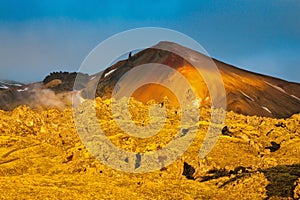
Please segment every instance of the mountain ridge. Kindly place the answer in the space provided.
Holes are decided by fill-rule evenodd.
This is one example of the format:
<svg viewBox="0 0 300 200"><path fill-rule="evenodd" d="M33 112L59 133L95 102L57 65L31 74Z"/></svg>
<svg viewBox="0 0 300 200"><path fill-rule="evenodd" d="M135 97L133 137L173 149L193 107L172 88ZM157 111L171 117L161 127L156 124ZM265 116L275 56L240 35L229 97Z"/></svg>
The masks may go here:
<svg viewBox="0 0 300 200"><path fill-rule="evenodd" d="M175 43L167 42L161 42L154 46L138 52L124 60L121 60L99 73L92 75L81 74L82 80L80 87L73 91L69 90L73 87L76 73L59 72L53 73L51 77L47 76L44 81L20 86L17 88L0 89L0 109L11 110L20 105L29 105L31 107L39 107L46 108L58 105L60 109L71 105L72 95L77 95L82 101L82 98L93 98L96 96L106 99L111 98L114 88L118 89L117 95L125 93L129 91L131 83L143 78L155 77L158 84L154 85L149 84L138 88L133 92L132 96L138 100L145 103L152 99L158 102L162 101L166 95L172 102L176 103L176 98L168 88L159 87L159 83L169 83L185 96L192 92L183 87L181 83L177 83L177 71L191 84L192 90L197 96L199 100L199 106L211 105L210 93L204 80L196 69L191 63L193 63L201 70L208 73L211 79L218 76L214 73L209 74L210 69L209 66L215 65L218 69L225 87L228 111L233 111L240 114L247 115L254 115L279 118L286 118L296 113L300 113L300 84L239 68L216 59L213 59L204 54ZM153 63L169 66L176 73L170 72L166 75L160 72L150 70L148 74L142 71L137 75L133 77L128 83L120 83L120 79L131 70L141 65ZM40 106L41 102L38 99L41 95L46 98L48 94L57 102ZM97 84L96 95L92 87ZM222 99L226 97L225 96L215 97Z"/></svg>

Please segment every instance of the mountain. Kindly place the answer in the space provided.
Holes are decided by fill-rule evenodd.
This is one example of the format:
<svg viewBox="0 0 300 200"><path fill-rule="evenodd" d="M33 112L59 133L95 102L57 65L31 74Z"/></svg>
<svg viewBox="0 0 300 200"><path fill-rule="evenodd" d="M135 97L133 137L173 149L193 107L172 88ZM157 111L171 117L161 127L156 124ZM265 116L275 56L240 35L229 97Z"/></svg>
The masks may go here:
<svg viewBox="0 0 300 200"><path fill-rule="evenodd" d="M73 72L74 73L64 72L54 72L47 75L42 82L36 82L28 84L21 84L16 82L10 81L5 81L0 82L3 84L2 89L0 89L0 109L7 110L12 110L17 107L21 105L26 105L34 109L41 110L52 108L56 108L61 110L72 105L72 95L79 93L73 91L74 81L77 76L82 80L82 84L79 89L83 89L83 88L89 80L89 76L85 74Z"/></svg>
<svg viewBox="0 0 300 200"><path fill-rule="evenodd" d="M276 78L243 70L212 58L219 71L223 80L226 92L227 106L227 110L246 115L254 115L280 118L284 118L300 112L300 84L286 81ZM210 66L207 64L209 59L205 55L174 43L166 42L161 42L155 46L144 50L134 55L126 60L122 60L105 70L98 84L96 94L101 97L109 98L115 86L117 87L117 95L125 91L129 90L129 86L143 77L147 78L151 76L155 83L167 83L169 79L174 79L176 73L172 73L164 74L159 71L151 70L146 74L136 72L136 76L125 82L118 83L121 77L131 70L144 64L151 63L157 63L166 65L171 67L182 74L190 83L194 92L200 100L200 105L210 105L210 94L204 80L190 63L196 63L201 70L208 71ZM161 101L166 95L170 101L176 103L176 96L166 88L153 84L148 84L137 89L132 95L139 101L146 102L151 99ZM181 83L176 84L173 86L184 94L188 94L190 89L182 87ZM213 73L209 75L213 80L215 75ZM225 97L216 97L220 99Z"/></svg>
<svg viewBox="0 0 300 200"><path fill-rule="evenodd" d="M0 80L0 90L6 90L10 88L18 88L24 85L23 83L18 82L10 80Z"/></svg>
<svg viewBox="0 0 300 200"><path fill-rule="evenodd" d="M246 115L253 115L280 118L286 118L296 113L300 113L300 84L286 81L273 77L247 71L206 56L193 50L174 43L166 42L161 42L152 47L139 52L125 60L119 61L104 71L90 76L86 74L76 73L60 72L52 73L41 82L34 83L25 85L21 84L17 85L10 82L0 82L0 109L11 110L20 105L26 104L33 108L43 109L53 107L61 109L71 105L72 99L72 95L77 95L80 102L84 98L92 98L98 96L104 99L110 98L114 91L117 97L127 96L131 96L144 103L152 99L158 102L162 102L166 96L171 104L179 104L179 101L175 93L180 94L180 98L184 98L182 102L190 102L191 93L195 93L198 100L192 103L210 107L213 93L216 102L224 100L226 98L227 110ZM216 66L219 71L226 94L218 93L219 89L217 85L218 76L212 69L212 63ZM75 79L78 74L80 82L76 91L72 91ZM207 80L213 83L209 90L206 84ZM144 85L141 85L143 79L152 82ZM133 87L136 87L132 94L127 94ZM162 65L169 66L169 70L165 70ZM93 85L97 86L95 95ZM194 68L196 67L200 69L201 74ZM189 83L190 87L186 87L186 81ZM206 77L202 77L203 73Z"/></svg>

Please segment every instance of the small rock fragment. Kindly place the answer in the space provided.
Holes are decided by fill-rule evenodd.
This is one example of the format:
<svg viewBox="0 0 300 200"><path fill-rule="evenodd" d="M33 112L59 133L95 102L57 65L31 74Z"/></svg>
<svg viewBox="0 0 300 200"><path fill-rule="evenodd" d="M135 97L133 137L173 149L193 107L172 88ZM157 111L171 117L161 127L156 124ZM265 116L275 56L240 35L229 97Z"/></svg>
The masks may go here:
<svg viewBox="0 0 300 200"><path fill-rule="evenodd" d="M265 147L265 149L270 149L270 152L274 152L278 150L280 148L280 144L277 143L273 141L271 142L271 146Z"/></svg>
<svg viewBox="0 0 300 200"><path fill-rule="evenodd" d="M195 173L195 169L190 165L188 163L184 162L184 169L182 175L183 175L188 179L195 180L194 176L192 175Z"/></svg>

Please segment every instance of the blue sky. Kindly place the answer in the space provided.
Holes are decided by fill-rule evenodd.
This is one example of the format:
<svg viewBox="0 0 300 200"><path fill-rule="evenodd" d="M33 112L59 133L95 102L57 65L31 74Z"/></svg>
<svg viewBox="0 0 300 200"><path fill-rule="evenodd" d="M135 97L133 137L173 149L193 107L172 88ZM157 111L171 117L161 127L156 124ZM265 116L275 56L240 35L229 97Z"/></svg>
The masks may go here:
<svg viewBox="0 0 300 200"><path fill-rule="evenodd" d="M148 1L88 1L46 0L40 1L36 0L18 1L0 0L0 79L11 79L24 82L41 81L49 72L60 70L77 71L82 61L97 44L116 33L134 28L151 26L169 28L183 33L193 38L204 47L212 57L248 70L270 75L296 82L300 82L300 0L261 0L203 1L198 0Z"/></svg>

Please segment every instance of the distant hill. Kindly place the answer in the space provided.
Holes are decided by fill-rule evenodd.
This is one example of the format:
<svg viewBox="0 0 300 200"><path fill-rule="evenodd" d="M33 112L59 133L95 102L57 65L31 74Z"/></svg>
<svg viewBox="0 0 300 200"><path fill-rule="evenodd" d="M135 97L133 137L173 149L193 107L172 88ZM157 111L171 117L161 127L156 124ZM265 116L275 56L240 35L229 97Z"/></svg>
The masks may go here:
<svg viewBox="0 0 300 200"><path fill-rule="evenodd" d="M17 88L23 86L24 84L22 83L10 80L0 80L0 90L5 90L11 88Z"/></svg>

